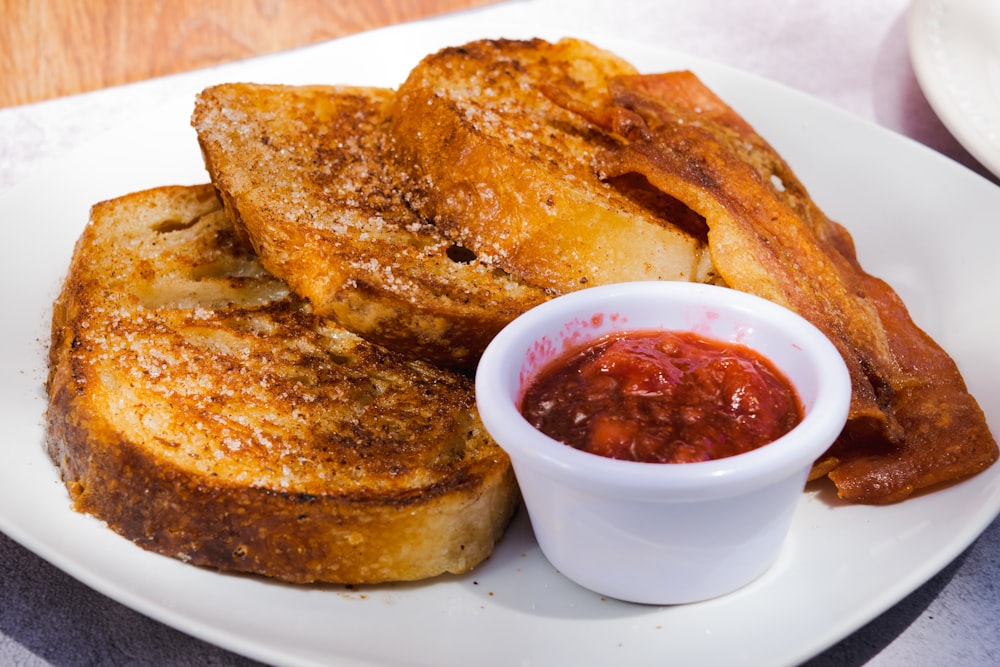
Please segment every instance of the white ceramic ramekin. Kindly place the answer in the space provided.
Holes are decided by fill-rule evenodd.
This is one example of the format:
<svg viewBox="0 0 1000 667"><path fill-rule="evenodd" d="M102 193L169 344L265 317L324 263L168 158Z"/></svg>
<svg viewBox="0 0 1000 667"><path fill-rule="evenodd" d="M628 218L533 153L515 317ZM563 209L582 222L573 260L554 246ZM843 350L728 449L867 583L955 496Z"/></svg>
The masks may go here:
<svg viewBox="0 0 1000 667"><path fill-rule="evenodd" d="M561 296L530 310L503 329L485 350L476 374L477 404L485 426L511 459L535 534L543 553L562 574L595 592L626 601L654 604L680 604L712 598L739 589L766 571L779 555L812 464L833 442L845 424L852 392L848 372L838 351L818 329L793 312L768 301L730 289L700 284L664 281L624 283L591 288ZM566 351L615 331L688 330L714 339L742 343L769 358L792 382L804 406L804 420L786 435L758 449L732 457L697 463L669 464L614 460L578 450L546 436L529 424L518 411L523 390L539 370Z"/></svg>

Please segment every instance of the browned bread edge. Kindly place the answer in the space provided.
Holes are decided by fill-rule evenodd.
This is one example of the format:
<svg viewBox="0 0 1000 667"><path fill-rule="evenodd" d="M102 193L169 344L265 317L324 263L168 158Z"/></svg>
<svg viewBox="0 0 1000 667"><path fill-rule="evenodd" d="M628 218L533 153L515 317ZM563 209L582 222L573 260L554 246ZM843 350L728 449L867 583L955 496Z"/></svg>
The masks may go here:
<svg viewBox="0 0 1000 667"><path fill-rule="evenodd" d="M46 438L48 451L60 470L76 510L94 515L143 548L211 568L260 574L292 582L368 583L420 579L446 572L466 572L490 554L516 507L519 498L509 461L478 423L469 379L382 351L314 315L272 277L251 271L254 256L238 240L216 201L212 186L158 188L95 205L90 223L77 244L69 274L53 311ZM251 304L196 306L165 303L146 307L142 275L155 280L158 272L197 273L206 269L191 263L186 244L149 243L143 228L194 230L206 225L198 240L216 263L235 258L241 277L212 276L239 297L264 282L271 301L254 296ZM227 430L240 424L224 420L240 401L222 393L239 385L217 369L256 364L254 354L237 361L216 350L212 341L231 339L250 349L268 350L266 337L239 331L249 321L291 335L274 343L282 347L247 377L270 380L273 413L246 413L249 429L265 432L276 448L294 446L291 459L275 459L249 437L240 450L223 446ZM396 386L386 391L414 392L403 405L427 403L425 422L405 424L410 435L368 442L343 442L338 450L332 428L350 434L381 433L365 422L350 426L350 416L333 415L328 429L319 408L310 413L309 401L284 397L295 386L325 410L354 409L329 397L364 390L372 382ZM309 371L282 365L280 355L323 345L322 335L349 337L359 379L304 386ZM170 353L174 341L203 335L208 343L194 349L201 355L174 376L167 367L131 386L128 373L137 373L128 350L137 346L143 354ZM178 394L190 368L204 368L204 394L171 405L168 392L154 393L156 383L175 382ZM120 400L130 414L150 410L149 419L177 418L174 427L141 429L108 409ZM192 418L205 421L203 450L192 444ZM289 415L298 409L312 419L301 428ZM129 255L135 242L154 254ZM275 437L287 426L287 444ZM291 472L274 471L288 460ZM355 480L354 466L367 472ZM200 289L207 278L191 283ZM208 407L191 412L194 403ZM121 227L134 227L131 237Z"/></svg>

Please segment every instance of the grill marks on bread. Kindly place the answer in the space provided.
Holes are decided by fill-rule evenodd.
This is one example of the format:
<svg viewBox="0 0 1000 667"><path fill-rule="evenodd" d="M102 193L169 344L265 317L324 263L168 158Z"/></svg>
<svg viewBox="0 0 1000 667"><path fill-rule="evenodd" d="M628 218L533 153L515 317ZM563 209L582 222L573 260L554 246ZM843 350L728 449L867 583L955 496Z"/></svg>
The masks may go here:
<svg viewBox="0 0 1000 667"><path fill-rule="evenodd" d="M265 271L220 208L211 186L157 189L98 204L76 248L65 286L55 306L48 387L47 443L79 510L92 514L143 547L209 567L260 574L296 582L319 581L357 583L415 579L471 569L491 552L515 508L518 493L507 458L486 434L475 411L472 384L467 377L388 351L313 313L309 303L290 292L284 282Z"/></svg>
<svg viewBox="0 0 1000 667"><path fill-rule="evenodd" d="M206 90L198 98L193 119L208 170L229 214L254 245L264 266L309 300L316 313L335 317L341 324L367 338L420 359L445 365L471 368L489 339L515 316L548 297L546 291L514 277L447 237L430 221L414 213L406 201L407 176L387 163L388 139L385 128L393 92L385 89L323 86L292 87L226 83Z"/></svg>

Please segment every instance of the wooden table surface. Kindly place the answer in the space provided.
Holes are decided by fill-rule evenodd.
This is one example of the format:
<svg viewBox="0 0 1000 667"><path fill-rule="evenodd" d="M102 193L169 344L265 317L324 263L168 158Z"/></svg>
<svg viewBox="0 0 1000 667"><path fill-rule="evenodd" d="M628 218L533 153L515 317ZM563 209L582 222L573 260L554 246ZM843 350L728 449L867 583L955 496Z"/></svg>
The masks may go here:
<svg viewBox="0 0 1000 667"><path fill-rule="evenodd" d="M184 71L301 46L386 25L408 21L457 10L490 4L493 0L83 0L0 0L0 107L18 105Z"/></svg>

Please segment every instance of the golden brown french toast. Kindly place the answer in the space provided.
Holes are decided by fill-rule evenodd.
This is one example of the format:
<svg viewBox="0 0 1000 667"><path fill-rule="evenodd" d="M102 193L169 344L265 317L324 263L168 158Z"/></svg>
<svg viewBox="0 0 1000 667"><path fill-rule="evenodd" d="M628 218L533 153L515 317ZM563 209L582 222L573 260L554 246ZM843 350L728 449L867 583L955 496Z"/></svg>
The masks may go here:
<svg viewBox="0 0 1000 667"><path fill-rule="evenodd" d="M518 495L508 458L485 433L475 410L472 385L467 377L392 353L311 312L310 305L265 270L224 213L212 185L157 188L97 204L77 245L63 289L54 306L48 382L47 445L78 510L94 515L141 547L207 567L265 575L292 582L372 583L465 572L488 556L516 507Z"/></svg>
<svg viewBox="0 0 1000 667"><path fill-rule="evenodd" d="M334 316L340 323L368 339L431 362L471 368L490 338L516 315L547 298L545 291L517 280L451 240L412 211L403 199L406 185L384 159L384 127L393 92L376 88L223 84L201 92L192 119L211 179L221 193L227 212L246 232L267 269L288 282L292 290L310 300L316 313Z"/></svg>
<svg viewBox="0 0 1000 667"><path fill-rule="evenodd" d="M527 41L483 40L445 49L424 58L412 70L392 101L391 128L395 143L394 161L399 169L413 176L411 205L459 243L527 282L561 292L604 283L648 279L712 281L714 272L704 245L703 230L689 228L691 221L672 217L660 201L653 207L627 195L627 190L602 180L592 164L596 150L608 147L609 138L581 117L556 104L550 96L555 90L598 108L608 107L607 81L616 76L636 73L631 64L582 40L566 39L553 43L536 39Z"/></svg>

